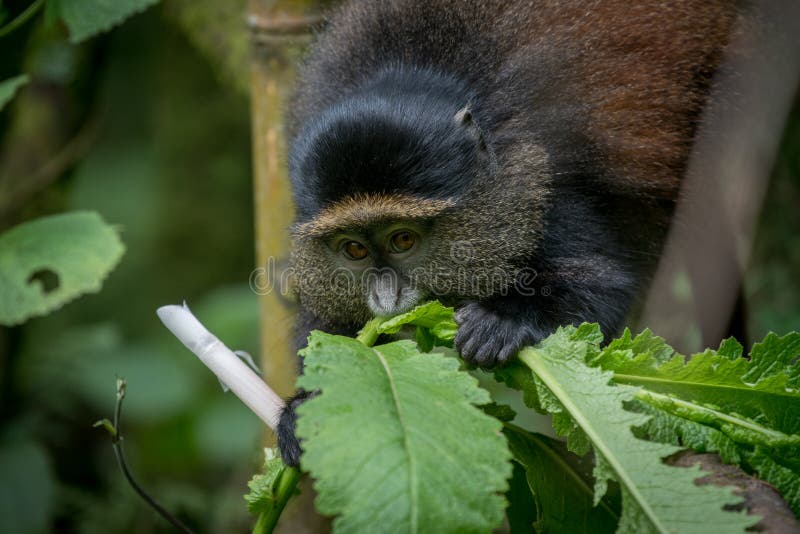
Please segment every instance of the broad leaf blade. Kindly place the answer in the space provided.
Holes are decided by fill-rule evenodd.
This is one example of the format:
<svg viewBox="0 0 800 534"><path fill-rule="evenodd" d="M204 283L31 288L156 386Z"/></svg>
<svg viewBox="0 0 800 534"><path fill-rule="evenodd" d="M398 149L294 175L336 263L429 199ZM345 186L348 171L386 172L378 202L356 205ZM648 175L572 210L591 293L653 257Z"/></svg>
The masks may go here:
<svg viewBox="0 0 800 534"><path fill-rule="evenodd" d="M536 530L542 532L615 532L619 519L619 503L610 503L604 498L598 505L594 506L594 491L592 481L579 457L568 451L562 442L537 434L531 433L513 425L506 424L504 429L514 460L524 466L528 483L536 503Z"/></svg>
<svg viewBox="0 0 800 534"><path fill-rule="evenodd" d="M595 501L604 495L607 479L618 480L622 492L623 506L619 532L659 532L702 533L710 531L741 532L759 520L739 513L724 511L723 507L739 503L741 499L733 496L729 489L695 485L694 480L702 475L697 468L684 469L667 466L661 460L678 451L677 447L640 440L635 437L632 428L645 425L648 416L624 410L623 403L633 400L637 388L610 384L613 373L585 365L599 352L598 328L585 325L578 329L571 327L560 329L535 348L525 348L520 354L520 359L533 370L536 380L542 382L549 391L550 397L539 396L539 403L548 411L570 419L572 426L563 425L559 432L570 438L575 435L588 437L596 454L595 485Z"/></svg>
<svg viewBox="0 0 800 534"><path fill-rule="evenodd" d="M724 342L719 351L709 350L695 355L687 362L683 355L677 354L662 340L646 331L636 337L616 340L589 362L615 372L614 378L617 382L644 387L653 392L673 395L684 400L706 405L712 405L726 413L739 415L771 429L788 435L800 434L800 373L800 366L792 363L800 353L800 333L792 333L782 337L771 334L753 348L750 359L740 358L741 346L732 341ZM671 353L670 357L664 358L665 352ZM649 340L646 345L641 339Z"/></svg>
<svg viewBox="0 0 800 534"><path fill-rule="evenodd" d="M300 388L321 390L321 394L300 406L297 435L305 440L302 464L316 478L317 508L324 514L338 515L333 525L338 532L369 532L380 526L382 532L487 532L501 523L505 504L503 496L511 470L510 455L498 421L488 416L473 405L489 403L489 397L469 374L458 371L458 361L436 354L421 354L413 342L399 341L371 348L350 338L313 332L303 353L306 373L297 381Z"/></svg>
<svg viewBox="0 0 800 534"><path fill-rule="evenodd" d="M32 316L41 315L58 308L81 294L98 291L103 280L119 261L124 251L124 247L115 229L107 224L95 212L75 212L41 218L15 227L0 236L0 324L11 325L20 323ZM45 287L46 282L56 287Z"/></svg>
<svg viewBox="0 0 800 534"><path fill-rule="evenodd" d="M160 0L50 0L52 12L61 16L69 29L71 43L76 43L84 40L98 33L105 31L122 22L131 16L157 3Z"/></svg>

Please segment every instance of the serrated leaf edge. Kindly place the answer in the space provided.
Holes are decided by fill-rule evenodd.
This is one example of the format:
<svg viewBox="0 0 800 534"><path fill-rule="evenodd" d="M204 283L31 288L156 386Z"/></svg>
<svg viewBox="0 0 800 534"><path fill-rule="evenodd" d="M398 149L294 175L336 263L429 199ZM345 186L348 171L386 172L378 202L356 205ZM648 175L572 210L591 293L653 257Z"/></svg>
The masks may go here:
<svg viewBox="0 0 800 534"><path fill-rule="evenodd" d="M629 492L654 526L661 532L669 532L668 528L662 524L658 516L649 505L649 501L639 492L638 485L627 476L627 470L622 467L616 459L616 455L605 447L604 440L599 437L594 429L594 425L583 415L583 411L571 401L571 396L564 391L545 366L540 363L537 349L527 347L520 352L519 356L536 374L558 399L577 424L589 438L598 455L602 455L605 462L614 470L615 476L624 489ZM629 391L631 399L639 388L631 386L617 386ZM608 374L610 379L614 373L607 371L600 371Z"/></svg>

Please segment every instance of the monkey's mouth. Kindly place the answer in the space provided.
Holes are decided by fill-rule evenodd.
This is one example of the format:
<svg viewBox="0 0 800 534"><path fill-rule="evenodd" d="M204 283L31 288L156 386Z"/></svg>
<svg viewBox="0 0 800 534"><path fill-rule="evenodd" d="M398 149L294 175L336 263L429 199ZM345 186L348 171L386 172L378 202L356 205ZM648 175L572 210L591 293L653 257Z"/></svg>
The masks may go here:
<svg viewBox="0 0 800 534"><path fill-rule="evenodd" d="M367 302L370 311L376 316L387 317L397 315L408 311L420 303L421 303L426 294L420 289L408 286L397 289L388 284L383 285L377 284L369 291Z"/></svg>

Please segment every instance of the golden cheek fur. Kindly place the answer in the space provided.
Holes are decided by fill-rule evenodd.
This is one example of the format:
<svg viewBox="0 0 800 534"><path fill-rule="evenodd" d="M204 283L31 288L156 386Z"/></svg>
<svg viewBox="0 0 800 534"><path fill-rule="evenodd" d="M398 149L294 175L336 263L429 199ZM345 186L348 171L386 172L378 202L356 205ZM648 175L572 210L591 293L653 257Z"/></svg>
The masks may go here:
<svg viewBox="0 0 800 534"><path fill-rule="evenodd" d="M361 280L359 276L335 261L320 239L307 237L294 240L291 261L291 267L293 274L293 289L303 306L322 319L337 322L356 323L368 321L371 316L364 298Z"/></svg>

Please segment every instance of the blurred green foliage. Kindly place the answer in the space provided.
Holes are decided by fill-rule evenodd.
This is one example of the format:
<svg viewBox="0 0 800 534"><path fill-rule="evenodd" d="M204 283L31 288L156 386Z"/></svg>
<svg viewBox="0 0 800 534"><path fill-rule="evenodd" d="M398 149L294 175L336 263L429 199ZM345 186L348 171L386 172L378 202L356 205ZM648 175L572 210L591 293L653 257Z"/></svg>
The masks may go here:
<svg viewBox="0 0 800 534"><path fill-rule="evenodd" d="M248 530L252 522L241 496L260 456L264 425L231 394L225 395L215 377L164 329L154 313L157 306L186 300L196 314L231 347L257 355L257 299L246 284L254 263L253 250L249 102L242 89L222 82L214 65L192 43L179 20L180 6L171 5L168 12L161 5L133 18L112 31L78 45L69 44L67 30L58 24L48 29L39 17L0 42L0 80L25 72L32 78L0 115L0 156L31 132L37 139L57 139L52 148L59 149L93 120L97 125L89 149L72 160L53 183L0 217L0 231L40 216L70 210L93 210L118 228L128 251L99 294L86 296L47 317L34 319L20 327L0 330L0 532L167 532L169 527L138 499L119 473L107 435L91 426L96 419L112 415L117 374L129 381L122 422L129 463L143 486L199 531L227 532ZM49 145L28 143L26 161L34 171L55 156ZM240 34L229 37L245 43L243 3L231 4L229 17L241 23ZM26 168L0 158L0 175Z"/></svg>
<svg viewBox="0 0 800 534"><path fill-rule="evenodd" d="M247 56L244 1L172 0L135 16L115 29L74 45L64 24L40 14L0 40L0 82L26 73L30 81L0 110L0 208L0 233L21 222L69 210L94 210L120 229L127 253L98 294L86 296L49 316L0 330L0 532L167 532L165 523L141 503L117 470L107 434L90 426L113 410L116 374L127 378L128 388L122 426L130 465L143 485L193 527L210 532L246 531L252 523L241 496L261 454L262 423L232 395L224 395L215 378L161 326L154 313L157 306L187 300L195 313L230 347L257 354L257 301L247 284L254 261ZM800 326L800 108L791 117L759 228L755 252L745 281L751 337L760 338L768 329L782 333ZM6 24L32 3L28 0L2 0L0 24ZM28 183L34 177L41 186L15 198L5 185ZM60 5L77 5L78 0L60 0Z"/></svg>
<svg viewBox="0 0 800 534"><path fill-rule="evenodd" d="M762 209L752 258L744 279L745 306L748 317L748 332L750 339L759 339L770 331L782 333L800 329L800 94L795 101L794 110L788 119L782 143L773 172L768 193Z"/></svg>

